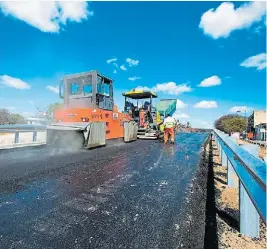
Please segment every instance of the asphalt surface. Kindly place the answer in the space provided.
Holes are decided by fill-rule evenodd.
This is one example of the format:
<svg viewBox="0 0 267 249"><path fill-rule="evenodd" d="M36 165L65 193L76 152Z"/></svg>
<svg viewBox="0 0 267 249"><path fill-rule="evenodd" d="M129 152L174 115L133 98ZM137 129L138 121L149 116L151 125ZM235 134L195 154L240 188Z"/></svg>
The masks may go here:
<svg viewBox="0 0 267 249"><path fill-rule="evenodd" d="M208 135L207 133L181 133L176 136L176 145L165 145L156 141L138 141L126 144L119 142L106 147L87 151L63 151L45 148L7 152L0 152L0 248L30 248L34 249L45 248L134 248L182 248L181 238L188 237L188 231L182 228L182 222L186 207L188 195L188 187L196 175L200 161L201 147ZM192 240L196 235L190 234Z"/></svg>

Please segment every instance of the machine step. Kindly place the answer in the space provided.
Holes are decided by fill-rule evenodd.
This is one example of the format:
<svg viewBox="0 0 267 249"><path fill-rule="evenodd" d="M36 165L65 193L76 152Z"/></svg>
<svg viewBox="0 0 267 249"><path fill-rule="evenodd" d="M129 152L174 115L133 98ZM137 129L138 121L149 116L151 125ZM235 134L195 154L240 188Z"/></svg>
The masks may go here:
<svg viewBox="0 0 267 249"><path fill-rule="evenodd" d="M155 135L154 137L150 136L138 135L137 134L137 138L140 139L145 139L156 140L157 138Z"/></svg>
<svg viewBox="0 0 267 249"><path fill-rule="evenodd" d="M147 128L138 128L138 131L147 131Z"/></svg>

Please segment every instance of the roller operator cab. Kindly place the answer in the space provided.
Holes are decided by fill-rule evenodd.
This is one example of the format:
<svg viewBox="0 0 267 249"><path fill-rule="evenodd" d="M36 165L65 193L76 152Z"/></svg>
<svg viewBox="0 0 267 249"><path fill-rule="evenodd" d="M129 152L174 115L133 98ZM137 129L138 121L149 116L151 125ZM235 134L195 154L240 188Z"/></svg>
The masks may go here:
<svg viewBox="0 0 267 249"><path fill-rule="evenodd" d="M119 112L117 107L114 103L113 90L113 83L112 79L102 75L96 71L85 72L66 76L60 83L60 88L59 95L64 101L64 108L55 112L55 123L50 124L47 131L48 141L49 144L76 144L85 147L96 147L87 143L93 143L103 145L104 141L109 139L124 138L125 136L125 123L133 123L132 118L129 114ZM101 129L105 131L105 137L100 141L88 141L91 140L99 140L101 136L97 133L101 133Z"/></svg>

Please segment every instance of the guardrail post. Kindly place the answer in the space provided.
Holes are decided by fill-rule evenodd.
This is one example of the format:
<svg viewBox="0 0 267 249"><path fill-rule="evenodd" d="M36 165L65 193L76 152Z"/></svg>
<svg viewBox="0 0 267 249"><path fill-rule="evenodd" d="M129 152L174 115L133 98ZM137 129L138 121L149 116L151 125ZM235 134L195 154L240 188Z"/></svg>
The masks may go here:
<svg viewBox="0 0 267 249"><path fill-rule="evenodd" d="M239 182L238 176L237 175L230 161L227 158L227 185L232 188L238 188Z"/></svg>
<svg viewBox="0 0 267 249"><path fill-rule="evenodd" d="M217 149L218 147L218 139L215 133L213 133L213 135L215 142Z"/></svg>
<svg viewBox="0 0 267 249"><path fill-rule="evenodd" d="M222 161L221 159L222 162L222 164L221 162L222 166L227 167L227 157L224 151L222 149L222 154L221 152L222 156Z"/></svg>
<svg viewBox="0 0 267 249"><path fill-rule="evenodd" d="M240 221L240 232L243 234L252 238L259 238L259 215L255 207L247 193L242 183L240 181L239 199ZM241 146L247 151L256 157L259 158L258 153L258 149L259 151L258 145L250 144L245 144Z"/></svg>
<svg viewBox="0 0 267 249"><path fill-rule="evenodd" d="M227 158L227 185L232 188L238 188L239 186L239 180L237 175L230 161ZM229 137L235 144L237 142L235 138Z"/></svg>
<svg viewBox="0 0 267 249"><path fill-rule="evenodd" d="M33 142L36 142L37 138L37 131L34 131L33 134Z"/></svg>
<svg viewBox="0 0 267 249"><path fill-rule="evenodd" d="M218 148L217 146L218 150L219 162L221 162L221 154L222 150L220 142L218 140Z"/></svg>
<svg viewBox="0 0 267 249"><path fill-rule="evenodd" d="M253 238L259 238L259 215L251 200L246 191L242 183L240 183L239 195L239 199L240 221L240 233L250 237Z"/></svg>
<svg viewBox="0 0 267 249"><path fill-rule="evenodd" d="M19 143L19 132L15 132L14 144L15 143Z"/></svg>

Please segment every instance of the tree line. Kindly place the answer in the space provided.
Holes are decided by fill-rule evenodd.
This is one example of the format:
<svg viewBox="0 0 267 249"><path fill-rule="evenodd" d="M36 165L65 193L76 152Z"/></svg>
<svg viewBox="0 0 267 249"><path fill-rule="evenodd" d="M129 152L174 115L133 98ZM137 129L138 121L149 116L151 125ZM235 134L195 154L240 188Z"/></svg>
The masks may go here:
<svg viewBox="0 0 267 249"><path fill-rule="evenodd" d="M6 109L0 109L0 124L25 124L26 122L25 118L21 115L16 113L11 113Z"/></svg>
<svg viewBox="0 0 267 249"><path fill-rule="evenodd" d="M8 109L0 108L0 125L7 124L26 124L27 122L25 118L21 115L17 113L10 113ZM55 120L54 119L55 111L63 107L63 104L61 103L55 103L48 105L46 111L44 111L46 115L37 115L37 117L44 118L46 119L48 123L49 123Z"/></svg>

